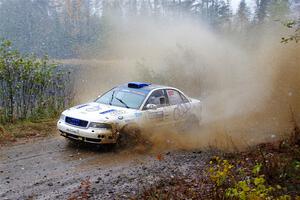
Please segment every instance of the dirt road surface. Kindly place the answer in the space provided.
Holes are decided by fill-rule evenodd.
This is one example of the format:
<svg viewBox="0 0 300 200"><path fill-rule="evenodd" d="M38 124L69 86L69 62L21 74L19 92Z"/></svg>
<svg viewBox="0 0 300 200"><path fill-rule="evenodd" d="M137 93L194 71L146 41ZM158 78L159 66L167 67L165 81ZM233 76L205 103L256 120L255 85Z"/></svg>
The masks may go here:
<svg viewBox="0 0 300 200"><path fill-rule="evenodd" d="M140 152L129 148L112 150L97 146L85 145L74 145L61 136L54 136L2 147L1 146L0 159L0 199L67 199L78 195L81 184L83 180L88 180L88 186L85 188L89 199L126 199L138 195L144 188L156 183L163 177L171 177L185 175L193 176L196 170L201 170L207 161L209 154L198 151L165 151L159 154L152 151Z"/></svg>

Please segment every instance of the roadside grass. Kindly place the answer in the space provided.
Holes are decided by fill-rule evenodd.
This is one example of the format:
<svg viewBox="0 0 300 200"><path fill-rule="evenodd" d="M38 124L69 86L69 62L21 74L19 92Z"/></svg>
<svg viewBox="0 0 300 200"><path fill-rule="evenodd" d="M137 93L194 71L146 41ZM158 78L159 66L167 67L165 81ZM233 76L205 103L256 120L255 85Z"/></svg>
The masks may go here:
<svg viewBox="0 0 300 200"><path fill-rule="evenodd" d="M36 121L20 121L13 123L9 123L2 125L0 125L0 143L4 144L7 143L15 141L20 138L42 137L48 136L56 133L56 123L57 119L52 118L54 119L47 119Z"/></svg>

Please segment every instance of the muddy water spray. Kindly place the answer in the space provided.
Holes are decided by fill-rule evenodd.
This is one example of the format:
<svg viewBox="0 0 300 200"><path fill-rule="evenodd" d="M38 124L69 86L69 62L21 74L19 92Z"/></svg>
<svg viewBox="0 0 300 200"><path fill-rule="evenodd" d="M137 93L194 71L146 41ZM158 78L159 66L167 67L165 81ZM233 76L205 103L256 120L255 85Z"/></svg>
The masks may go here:
<svg viewBox="0 0 300 200"><path fill-rule="evenodd" d="M241 46L246 42L236 39L229 41L220 35L214 33L202 24L196 23L190 20L178 20L173 24L160 23L145 19L134 19L127 27L115 26L116 34L112 35L106 55L93 60L85 60L83 78L79 83L78 101L86 101L107 90L114 85L133 80L148 81L163 84L168 84L180 88L190 96L202 99L204 108L202 115L202 125L200 130L192 135L176 134L168 130L152 135L152 140L161 147L172 145L176 148L189 148L213 146L217 146L228 149L245 147L263 141L275 139L289 132L291 127L289 105L293 108L296 118L299 119L300 85L300 45L292 44L280 44L280 34L274 34L274 30L281 32L279 27L270 28L260 36L260 44L255 37L245 43L252 44L252 48ZM144 73L145 71L152 72L151 77Z"/></svg>

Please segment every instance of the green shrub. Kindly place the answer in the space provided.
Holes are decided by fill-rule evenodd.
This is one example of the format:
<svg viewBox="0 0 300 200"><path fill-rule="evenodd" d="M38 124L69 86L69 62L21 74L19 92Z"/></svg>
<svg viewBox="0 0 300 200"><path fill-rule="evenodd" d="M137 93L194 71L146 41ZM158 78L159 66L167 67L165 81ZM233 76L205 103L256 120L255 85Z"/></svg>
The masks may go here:
<svg viewBox="0 0 300 200"><path fill-rule="evenodd" d="M70 103L72 91L70 86L71 82L70 77L70 72L63 67L49 61L48 57L38 58L33 55L23 55L18 51L13 49L10 41L1 39L0 44L0 123L15 121L13 120L41 117L49 117L59 110L63 109L66 105Z"/></svg>
<svg viewBox="0 0 300 200"><path fill-rule="evenodd" d="M250 170L246 168L242 168L241 166L231 164L228 160L223 160L218 157L214 157L210 162L209 175L210 179L214 185L215 191L215 195L220 199L228 198L228 199L251 200L253 199L258 200L269 200L273 199L284 200L288 200L292 197L288 195L274 195L278 191L282 189L280 185L273 186L269 185L266 180L264 174L261 174L261 170L264 166L260 163L258 163Z"/></svg>

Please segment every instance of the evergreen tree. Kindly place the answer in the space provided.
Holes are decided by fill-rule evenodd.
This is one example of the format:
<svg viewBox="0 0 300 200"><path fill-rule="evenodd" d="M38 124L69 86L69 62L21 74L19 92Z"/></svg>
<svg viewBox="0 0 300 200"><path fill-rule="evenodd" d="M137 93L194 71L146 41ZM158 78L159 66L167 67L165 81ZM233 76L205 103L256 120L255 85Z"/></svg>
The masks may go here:
<svg viewBox="0 0 300 200"><path fill-rule="evenodd" d="M246 31L248 26L250 22L250 10L248 6L247 5L245 0L241 0L241 1L238 8L237 12L235 16L235 29L239 31L239 32Z"/></svg>
<svg viewBox="0 0 300 200"><path fill-rule="evenodd" d="M265 20L267 16L267 12L268 6L270 2L270 0L256 0L256 4L255 13L254 22L257 24L262 24Z"/></svg>

